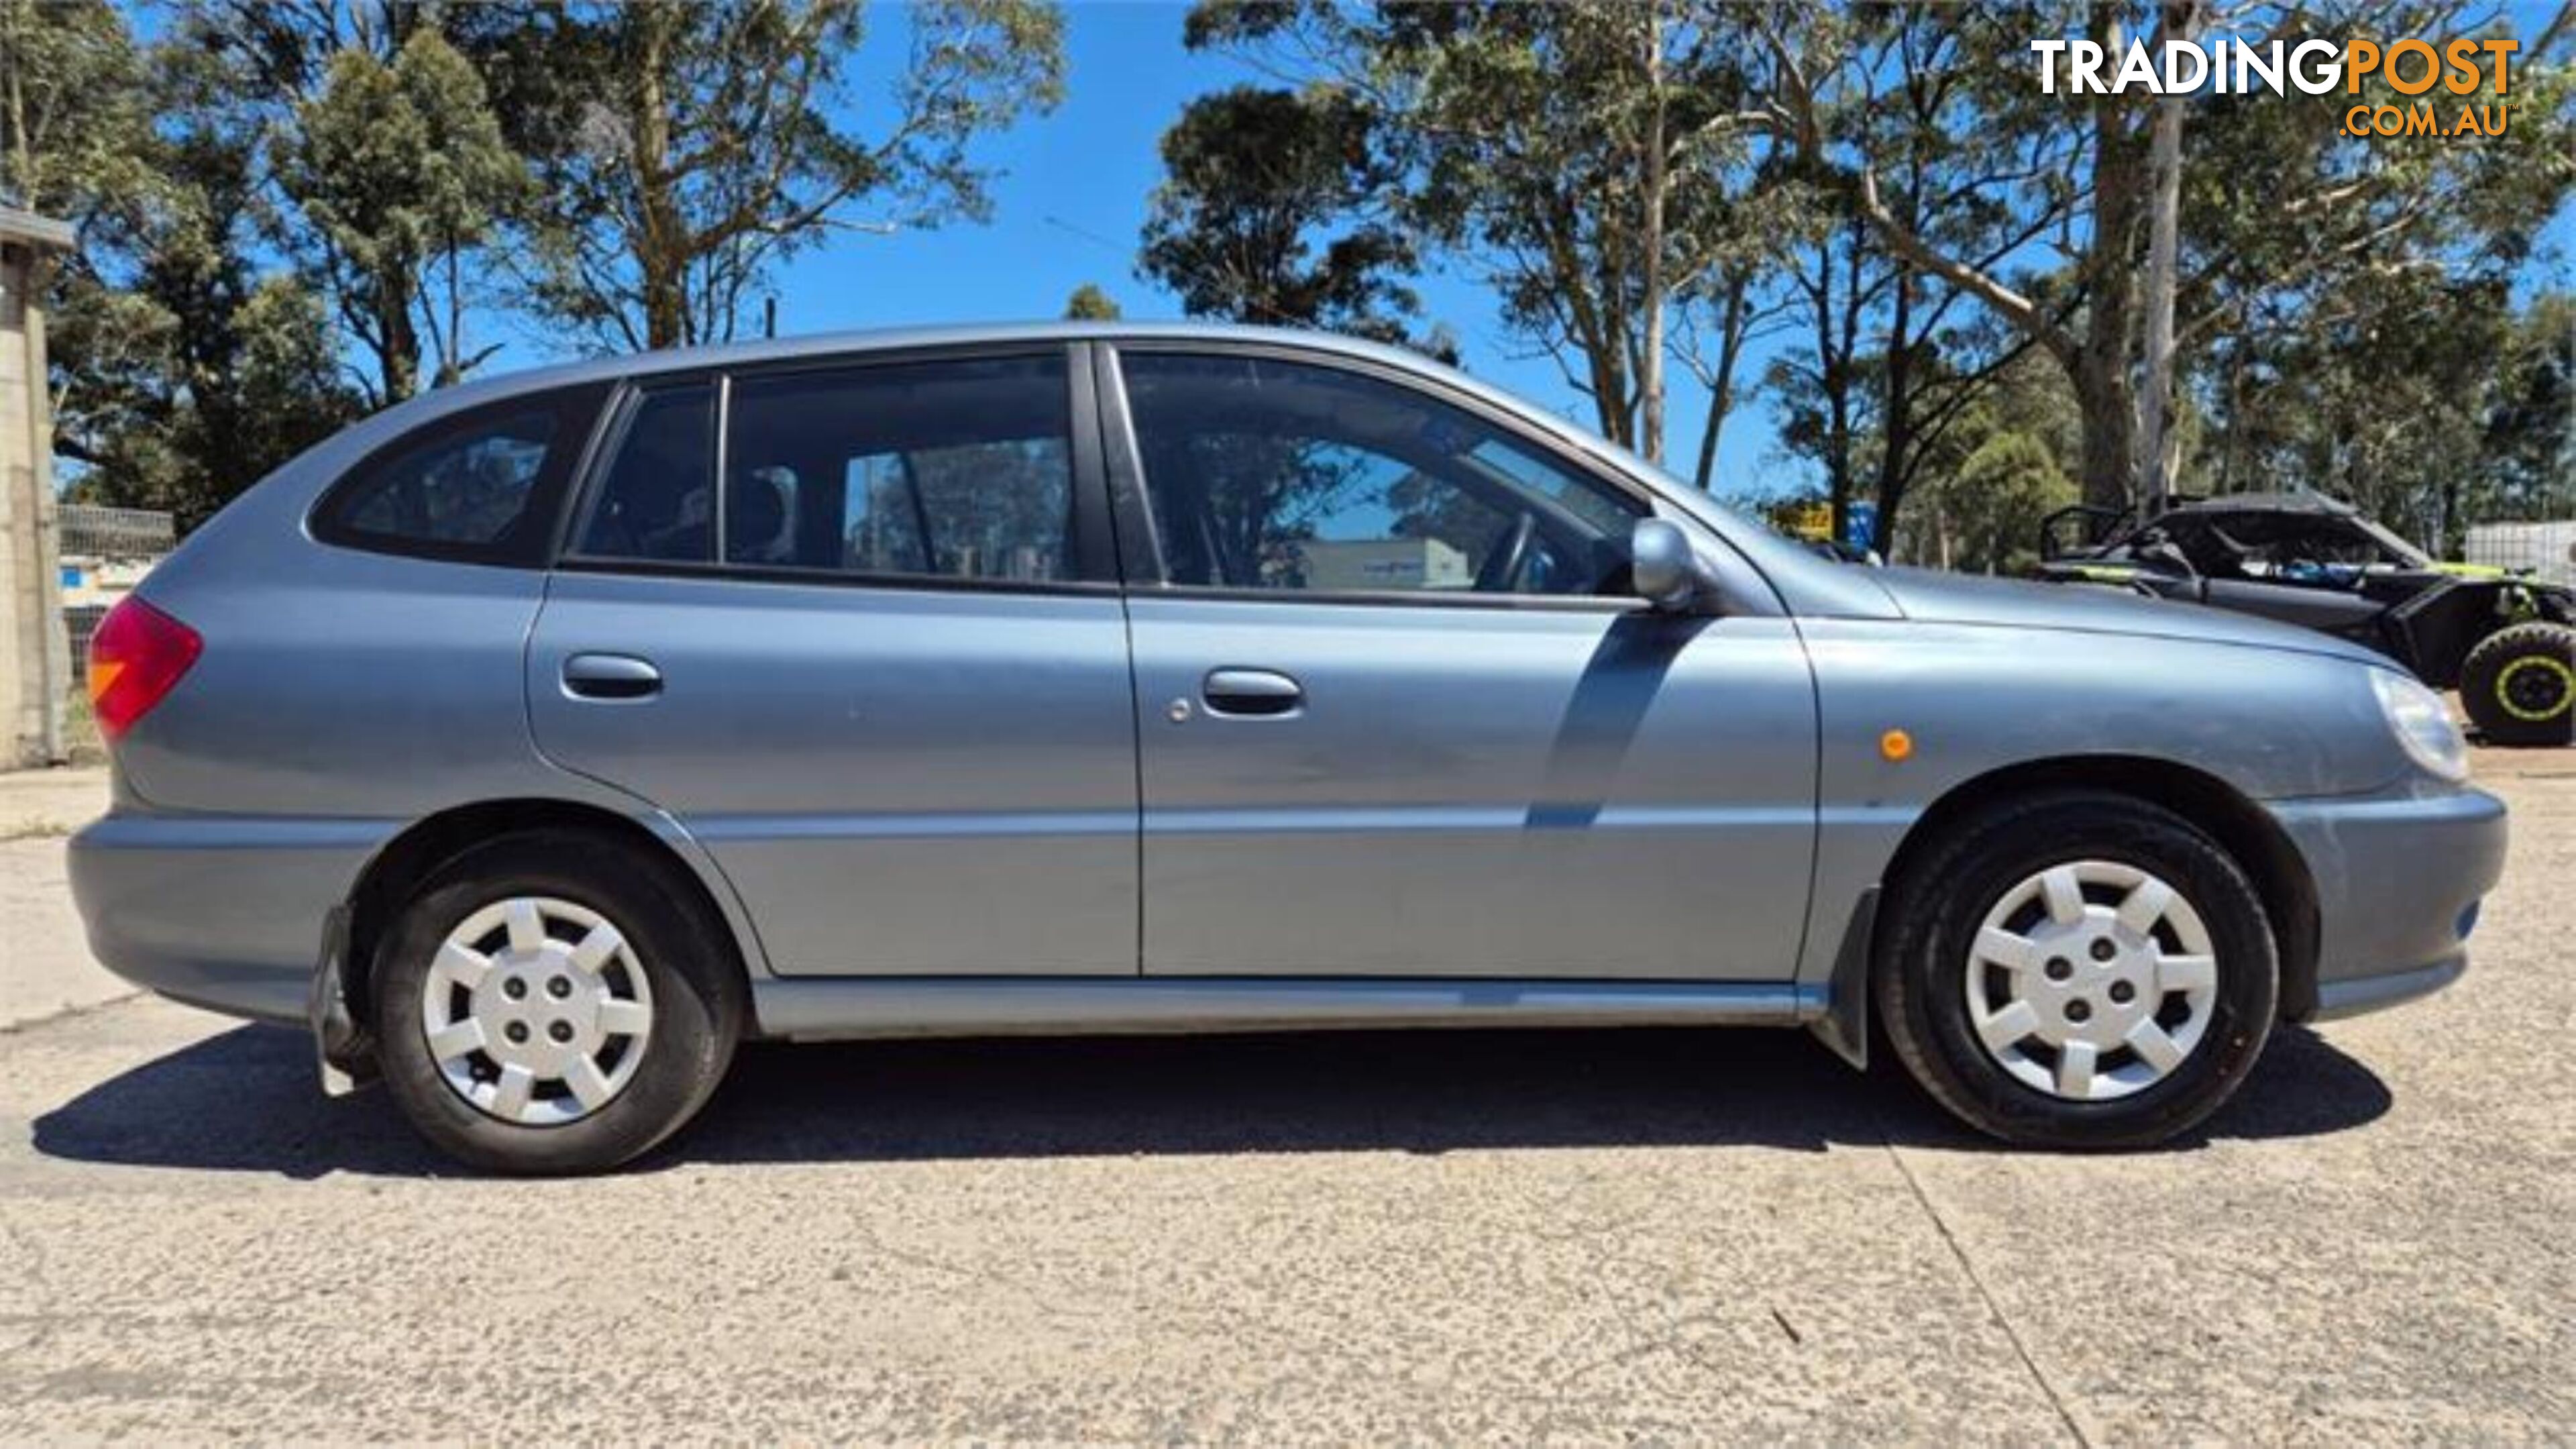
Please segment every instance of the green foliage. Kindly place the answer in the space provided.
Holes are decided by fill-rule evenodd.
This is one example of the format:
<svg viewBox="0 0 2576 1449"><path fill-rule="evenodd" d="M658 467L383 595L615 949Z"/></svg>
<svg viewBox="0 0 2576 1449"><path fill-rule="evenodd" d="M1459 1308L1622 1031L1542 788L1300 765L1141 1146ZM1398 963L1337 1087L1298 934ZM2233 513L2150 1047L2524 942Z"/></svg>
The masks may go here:
<svg viewBox="0 0 2576 1449"><path fill-rule="evenodd" d="M103 0L0 0L0 203L81 222L96 211L132 199L150 188L152 172L142 153L149 117L142 98L142 63L120 15Z"/></svg>
<svg viewBox="0 0 2576 1449"><path fill-rule="evenodd" d="M1194 99L1160 142L1167 178L1154 194L1139 257L1141 271L1179 294L1185 312L1267 325L1317 327L1393 342L1405 342L1419 301L1399 280L1418 265L1414 247L1401 229L1373 209L1373 199L1390 179L1376 153L1370 112L1344 95L1239 86Z"/></svg>
<svg viewBox="0 0 2576 1449"><path fill-rule="evenodd" d="M2044 358L2025 353L1947 430L1919 479L1890 553L1914 562L1975 572L2018 574L2037 562L2039 527L2049 513L2079 501L2079 490L2065 463L2079 453L2081 420L2066 381Z"/></svg>
<svg viewBox="0 0 2576 1449"><path fill-rule="evenodd" d="M487 354L468 352L462 338L464 255L488 241L529 189L526 167L506 145L479 76L465 58L433 30L411 33L389 64L360 48L343 49L331 57L321 93L297 106L272 151L279 184L303 212L307 266L334 299L351 334L375 356L378 376L368 401L377 406L399 401L417 390L422 333L436 342L434 377L442 384L458 380ZM435 304L444 283L445 308Z"/></svg>
<svg viewBox="0 0 2576 1449"><path fill-rule="evenodd" d="M2478 465L2468 486L2463 512L2474 517L2527 520L2576 517L2576 293L2558 291L2540 296L2517 318L2483 390L2483 436ZM2458 537L2445 537L2446 556L2457 556Z"/></svg>
<svg viewBox="0 0 2576 1449"><path fill-rule="evenodd" d="M77 103L59 99L55 122L12 132L12 176L23 200L78 222L82 246L54 270L48 336L56 400L56 454L76 495L95 501L170 509L191 527L256 479L351 418L357 401L340 381L337 345L318 298L289 276L265 273L255 257L278 222L261 189L256 126L245 119L243 76L224 55L188 45L141 49L105 7L47 7L67 21L42 44L0 52L0 91L61 96L87 86ZM0 25L23 17L0 10Z"/></svg>
<svg viewBox="0 0 2576 1449"><path fill-rule="evenodd" d="M2525 53L2514 68L2506 135L2466 140L2359 138L2342 135L2344 113L2355 104L2417 105L2374 76L2357 95L2237 97L2193 111L2182 213L2186 268L2179 298L2186 351L2179 385L2209 421L2183 458L2178 481L2189 490L2308 485L2345 496L2435 551L2453 548L2473 517L2576 515L2576 470L2549 452L2567 424L2549 416L2549 315L2565 316L2565 299L2544 296L2517 315L2513 287L2576 179L2576 82L2563 62ZM2390 33L2457 33L2476 12L2452 3L2410 6ZM2463 102L2438 89L2424 99L2447 126ZM2540 409L2528 412L2505 400L2519 386L2538 383ZM2490 92L2465 99L2495 105Z"/></svg>
<svg viewBox="0 0 2576 1449"><path fill-rule="evenodd" d="M2519 311L2501 279L2456 282L2423 273L2381 278L2321 295L2318 311L2224 337L2208 352L2197 394L2206 399L2210 419L2181 476L2196 492L2305 486L2343 496L2434 552L2454 551L2472 521L2576 516L2576 453L2571 453L2570 368L2576 365L2575 305L2565 293L2544 294Z"/></svg>
<svg viewBox="0 0 2576 1449"><path fill-rule="evenodd" d="M1086 282L1077 287L1070 295L1063 315L1067 320L1110 321L1118 320L1122 314L1118 303L1097 284Z"/></svg>
<svg viewBox="0 0 2576 1449"><path fill-rule="evenodd" d="M1353 266L1319 268L1321 281L1408 270L1416 237L1465 262L1495 289L1505 327L1556 358L1574 388L1591 399L1602 432L1654 456L1663 452L1668 341L1677 311L1724 266L1759 253L1767 243L1749 196L1756 131L1745 98L1752 83L1744 31L1729 7L1645 5L1402 5L1370 8L1206 0L1186 21L1189 43L1245 51L1304 87L1200 114L1201 128L1237 119L1299 136L1309 164L1230 169L1227 214L1245 220L1167 258L1164 272L1177 288L1226 292L1230 237L1254 236L1273 214L1294 215L1298 234L1320 230L1336 208L1362 218ZM1199 138L1179 160L1233 154L1221 138Z"/></svg>
<svg viewBox="0 0 2576 1449"><path fill-rule="evenodd" d="M1435 267L1485 283L1504 334L1557 361L1607 436L1663 452L1668 364L1692 372L1716 400L1695 437L1703 487L1748 354L1793 327L1762 382L1788 454L1831 502L1874 499L1902 557L2010 570L2044 509L2078 480L2098 499L2168 476L2185 491L2311 486L2342 494L2437 548L2481 518L2576 515L2576 300L2532 286L2546 229L2576 187L2576 29L2522 37L2504 136L2448 140L2345 137L2344 110L2388 95L2197 96L2182 106L2039 94L2026 45L2035 36L2161 35L2187 8L2158 1L1623 0L1586 6L1202 0L1181 19L1188 44L1238 53L1271 79L1194 98L1168 129L1137 268L1194 314L1342 330L1451 354L1413 289ZM110 0L0 0L0 200L72 220L82 244L49 278L61 471L88 497L172 507L192 521L353 413L468 374L467 316L506 301L578 345L645 348L730 338L784 258L843 234L983 220L992 207L979 141L1054 106L1064 89L1063 16L1047 0L940 0L904 12L902 54L860 0L197 0L137 39ZM2144 266L2159 193L2149 138L2157 116L2180 116L2171 408L2165 457L2142 460L2141 396L2163 394L2144 341L2159 300ZM2360 10L2260 0L2201 15L2228 34L2451 34L2495 22L2472 0L2404 0ZM1116 317L1117 302L1091 284L1067 298L1068 316Z"/></svg>
<svg viewBox="0 0 2576 1449"><path fill-rule="evenodd" d="M501 281L535 314L594 341L653 347L729 337L771 264L841 228L926 226L988 214L987 175L970 156L978 136L1054 105L1062 90L1062 16L1043 0L943 0L907 11L908 55L866 71L893 77L863 97L857 78L868 35L860 0L638 0L632 4L515 0L473 5L374 0L284 5L214 0L174 13L162 44L141 48L103 0L0 0L0 195L80 222L85 245L56 279L54 340L63 471L87 497L171 507L192 522L355 411L461 378L487 355L464 338L465 317ZM344 347L366 358L360 391L343 381Z"/></svg>

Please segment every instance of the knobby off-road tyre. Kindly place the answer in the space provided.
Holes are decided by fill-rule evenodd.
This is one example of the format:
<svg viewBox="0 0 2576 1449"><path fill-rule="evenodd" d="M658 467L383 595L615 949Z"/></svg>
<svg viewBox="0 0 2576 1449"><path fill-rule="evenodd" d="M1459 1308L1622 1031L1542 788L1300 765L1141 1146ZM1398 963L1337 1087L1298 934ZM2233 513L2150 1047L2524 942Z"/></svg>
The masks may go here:
<svg viewBox="0 0 2576 1449"><path fill-rule="evenodd" d="M1891 1044L1914 1077L1943 1107L1978 1130L2010 1142L2071 1150L2152 1146L2195 1127L2230 1098L2258 1060L2276 1017L2279 969L2274 935L2255 886L2221 845L2180 816L2139 799L2110 792L2058 790L2000 803L1962 822L1895 881L1874 966L1874 1003Z"/></svg>
<svg viewBox="0 0 2576 1449"><path fill-rule="evenodd" d="M420 887L399 914L375 958L370 1005L384 1079L404 1114L432 1144L473 1167L509 1174L552 1175L598 1172L628 1162L666 1139L697 1114L724 1075L746 1020L746 990L734 952L686 879L670 862L609 836L573 830L541 830L501 837L459 853Z"/></svg>
<svg viewBox="0 0 2576 1449"><path fill-rule="evenodd" d="M2461 670L2460 695L2471 721L2489 743L2512 746L2564 746L2576 740L2576 627L2542 621L2510 626L2491 635L2472 649Z"/></svg>

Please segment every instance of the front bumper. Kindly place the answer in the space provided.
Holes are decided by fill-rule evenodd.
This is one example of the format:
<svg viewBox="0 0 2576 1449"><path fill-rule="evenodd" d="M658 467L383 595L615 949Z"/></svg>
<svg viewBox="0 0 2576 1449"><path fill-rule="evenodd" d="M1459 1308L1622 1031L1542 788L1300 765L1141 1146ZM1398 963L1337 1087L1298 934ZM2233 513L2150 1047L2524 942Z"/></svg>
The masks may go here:
<svg viewBox="0 0 2576 1449"><path fill-rule="evenodd" d="M2478 906L2501 877L2508 837L2506 808L2500 800L2474 788L2443 789L2360 797L2273 801L2268 808L2303 859L2316 892L2320 928L2315 1000L2298 1014L2307 1021L2333 1019L2391 1006L2440 990L2462 975Z"/></svg>

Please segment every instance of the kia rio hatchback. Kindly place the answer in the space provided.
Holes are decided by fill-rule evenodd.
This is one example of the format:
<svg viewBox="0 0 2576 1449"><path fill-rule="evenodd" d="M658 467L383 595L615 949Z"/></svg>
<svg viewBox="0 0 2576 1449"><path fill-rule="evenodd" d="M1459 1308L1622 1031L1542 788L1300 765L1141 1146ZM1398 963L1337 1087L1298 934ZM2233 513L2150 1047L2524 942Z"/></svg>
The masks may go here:
<svg viewBox="0 0 2576 1449"><path fill-rule="evenodd" d="M2372 654L2312 632L2139 598L1837 565L1731 515L1628 455L1419 357L1334 338L1235 329L1111 325L935 331L652 354L443 389L361 423L281 469L190 538L98 631L90 685L115 757L113 809L72 844L73 882L99 959L173 1000L312 1029L332 1079L378 1075L425 1136L470 1164L528 1173L604 1169L654 1147L699 1111L743 1037L1672 1023L1803 1025L1857 1065L1877 1031L1942 1106L1997 1137L2054 1147L2145 1145L2200 1123L2242 1083L2275 1026L2390 1005L2452 982L2506 844L2502 806L2466 784L2464 745L2437 698Z"/></svg>

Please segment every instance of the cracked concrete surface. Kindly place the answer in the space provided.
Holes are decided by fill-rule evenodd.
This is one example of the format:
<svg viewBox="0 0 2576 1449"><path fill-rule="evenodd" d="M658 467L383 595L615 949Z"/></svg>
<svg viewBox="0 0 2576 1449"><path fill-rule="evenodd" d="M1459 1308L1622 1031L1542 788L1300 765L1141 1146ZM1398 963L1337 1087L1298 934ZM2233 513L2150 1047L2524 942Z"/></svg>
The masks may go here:
<svg viewBox="0 0 2576 1449"><path fill-rule="evenodd" d="M637 1172L597 1182L515 1183L460 1177L411 1139L380 1094L321 1099L303 1040L145 999L97 1006L0 1033L0 1439L115 1434L161 1437L1503 1440L2550 1441L2576 1422L2576 1075L2564 1047L2576 1010L2559 913L2576 867L2576 759L2481 755L2481 773L2517 807L2515 855L2464 983L2411 1009L2279 1038L2236 1106L2175 1150L2105 1158L1999 1152L1953 1129L1891 1072L1860 1079L1801 1036L1755 1032L1619 1032L892 1044L750 1050L704 1122ZM9 939L58 954L71 916L38 885L8 884ZM15 883L57 840L0 863Z"/></svg>
<svg viewBox="0 0 2576 1449"><path fill-rule="evenodd" d="M68 1011L93 1007L135 995L130 987L102 971L89 957L78 917L70 899L64 865L64 836L104 811L108 789L104 769L59 769L0 773L0 1033Z"/></svg>

